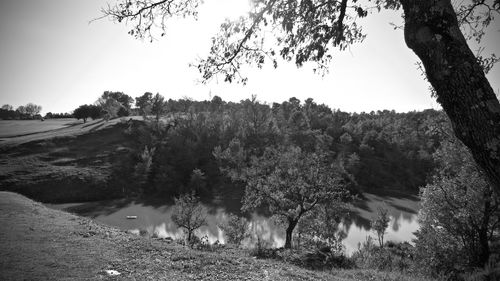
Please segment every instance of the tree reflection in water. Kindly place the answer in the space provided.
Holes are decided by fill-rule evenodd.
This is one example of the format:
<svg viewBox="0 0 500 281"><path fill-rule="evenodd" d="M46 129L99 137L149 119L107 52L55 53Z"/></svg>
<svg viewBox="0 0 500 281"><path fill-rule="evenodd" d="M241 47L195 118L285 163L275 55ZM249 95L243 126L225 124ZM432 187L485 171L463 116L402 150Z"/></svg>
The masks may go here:
<svg viewBox="0 0 500 281"><path fill-rule="evenodd" d="M171 220L172 207L168 205L156 205L145 202L132 202L124 200L107 201L69 204L59 204L49 205L49 207L66 210L81 215L89 217L106 224L138 233L142 230L150 235L155 234L159 237L165 238L182 239L183 233ZM411 241L414 237L413 233L419 228L417 220L418 200L417 196L387 196L371 194L365 194L364 199L358 202L353 206L351 215L343 223L340 230L346 233L343 243L348 254L357 249L359 243L364 242L368 236L374 236L370 229L370 220L374 218L378 206L382 205L388 209L391 219L386 236L388 241ZM283 247L285 235L283 228L277 225L270 219L260 214L255 213L250 216L250 236L242 242L243 246L248 247L255 245L258 237L263 240L271 247ZM199 237L207 236L209 243L214 243L218 240L221 244L225 242L223 231L217 226L227 220L226 210L225 206L206 206L210 210L207 219L207 225L199 229L195 234ZM137 219L127 219L126 216L137 216Z"/></svg>

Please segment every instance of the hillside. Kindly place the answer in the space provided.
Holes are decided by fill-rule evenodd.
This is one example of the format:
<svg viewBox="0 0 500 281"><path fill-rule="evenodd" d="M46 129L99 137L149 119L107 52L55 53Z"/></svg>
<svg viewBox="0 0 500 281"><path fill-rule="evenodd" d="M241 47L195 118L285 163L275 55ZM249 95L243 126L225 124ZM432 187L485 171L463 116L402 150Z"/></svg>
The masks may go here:
<svg viewBox="0 0 500 281"><path fill-rule="evenodd" d="M291 265L272 260L263 260L252 258L246 251L229 248L220 249L214 252L192 250L177 244L133 235L95 222L91 220L48 208L21 195L9 192L0 192L0 223L4 230L0 232L0 280L337 280L341 281L360 280L414 280L397 274L360 270L310 271ZM121 275L110 277L104 270L117 270Z"/></svg>
<svg viewBox="0 0 500 281"><path fill-rule="evenodd" d="M44 202L60 202L93 200L109 198L118 196L117 188L108 184L107 180L118 163L126 161L134 147L134 143L126 134L126 129L134 122L142 122L128 119L116 119L106 122L102 120L98 120L86 123L74 123L65 127L44 131L6 137L0 142L0 190L15 191Z"/></svg>

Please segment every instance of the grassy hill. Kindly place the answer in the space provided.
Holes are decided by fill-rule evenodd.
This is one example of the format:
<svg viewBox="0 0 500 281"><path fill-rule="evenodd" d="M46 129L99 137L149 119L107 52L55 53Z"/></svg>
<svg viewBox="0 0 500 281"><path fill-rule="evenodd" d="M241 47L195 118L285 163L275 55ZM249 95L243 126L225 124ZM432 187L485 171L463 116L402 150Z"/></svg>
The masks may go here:
<svg viewBox="0 0 500 281"><path fill-rule="evenodd" d="M126 129L134 122L127 118L122 120L116 119L106 122L102 120L98 120L86 123L74 123L51 130L33 131L27 131L17 127L24 134L5 137L0 142L0 190L14 191L44 202L55 202L84 201L109 198L116 196L117 190L107 184L107 179L110 175L112 168L128 157L129 153L134 148L134 144L126 134ZM33 125L19 123L20 128L24 125L31 127ZM10 121L14 122L25 122L23 121ZM43 126L43 122L38 121Z"/></svg>

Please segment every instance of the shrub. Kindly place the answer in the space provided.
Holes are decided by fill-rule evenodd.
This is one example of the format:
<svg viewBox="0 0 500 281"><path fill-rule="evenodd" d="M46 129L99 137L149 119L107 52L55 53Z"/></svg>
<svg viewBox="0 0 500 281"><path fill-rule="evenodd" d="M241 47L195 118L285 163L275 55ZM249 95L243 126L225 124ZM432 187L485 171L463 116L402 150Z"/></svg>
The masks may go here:
<svg viewBox="0 0 500 281"><path fill-rule="evenodd" d="M230 214L227 217L227 221L224 222L218 225L222 229L227 240L225 241L228 243L234 244L239 246L243 240L249 236L248 230L249 224L248 220L246 218L237 216L238 215Z"/></svg>
<svg viewBox="0 0 500 281"><path fill-rule="evenodd" d="M254 248L250 251L250 255L259 258L275 258L277 257L276 253L277 249L271 249L271 245L269 242L262 238L261 234L257 234L256 237L256 242Z"/></svg>
<svg viewBox="0 0 500 281"><path fill-rule="evenodd" d="M329 247L325 247L320 249L317 248L311 251L298 251L294 253L292 252L294 251L284 252L281 255L282 259L290 263L306 268L315 270L319 270L337 268L349 269L354 267L354 263L350 258L345 255L343 251L334 251Z"/></svg>
<svg viewBox="0 0 500 281"><path fill-rule="evenodd" d="M354 252L351 258L357 267L365 269L372 269L388 271L404 271L402 272L414 271L415 266L414 259L414 247L407 242L398 243L390 241L386 243L386 247L382 247L375 245L372 238L369 236L363 244L358 246L358 250Z"/></svg>
<svg viewBox="0 0 500 281"><path fill-rule="evenodd" d="M187 242L189 245L193 245L193 239L195 239L194 232L197 229L206 224L206 212L205 208L201 204L200 199L192 193L183 195L175 199L175 204L173 212L171 217L174 223L176 223L179 227L184 229L187 234Z"/></svg>

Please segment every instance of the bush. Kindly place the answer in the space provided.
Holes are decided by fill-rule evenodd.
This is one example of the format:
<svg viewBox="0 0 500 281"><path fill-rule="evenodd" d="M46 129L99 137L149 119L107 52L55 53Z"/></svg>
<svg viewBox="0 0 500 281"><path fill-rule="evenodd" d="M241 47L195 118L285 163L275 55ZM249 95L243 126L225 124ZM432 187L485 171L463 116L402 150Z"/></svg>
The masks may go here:
<svg viewBox="0 0 500 281"><path fill-rule="evenodd" d="M193 237L191 243L192 248L195 249L203 251L212 251L210 252L216 251L224 247L223 246L217 239L213 244L210 244L209 240L207 235L204 236L200 238L196 236Z"/></svg>
<svg viewBox="0 0 500 281"><path fill-rule="evenodd" d="M226 242L232 244L239 246L243 240L249 236L248 230L249 224L247 219L233 214L229 214L226 221L218 225L220 229L222 229L226 238Z"/></svg>
<svg viewBox="0 0 500 281"><path fill-rule="evenodd" d="M315 270L319 270L337 268L349 269L354 267L353 261L349 258L341 251L334 251L329 247L325 247L320 249L316 249L312 251L300 251L293 253L293 251L283 252L281 256L283 260L296 265L306 268Z"/></svg>
<svg viewBox="0 0 500 281"><path fill-rule="evenodd" d="M371 237L369 236L363 244L359 246L357 251L352 255L352 259L357 267L365 269L372 269L388 271L402 271L404 272L413 271L415 267L414 258L414 247L407 242L397 243L390 241L386 243L385 247L376 246Z"/></svg>
<svg viewBox="0 0 500 281"><path fill-rule="evenodd" d="M276 253L277 249L271 249L271 244L267 241L260 236L262 235L257 234L256 239L255 247L250 251L250 255L259 258L275 258L277 257Z"/></svg>

